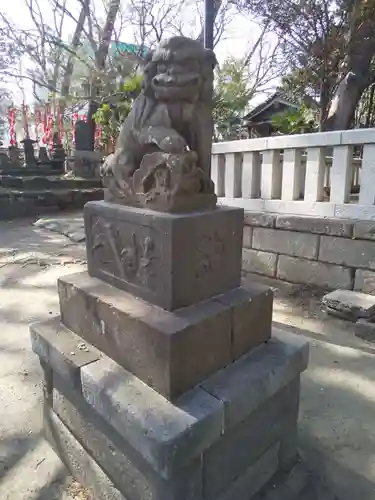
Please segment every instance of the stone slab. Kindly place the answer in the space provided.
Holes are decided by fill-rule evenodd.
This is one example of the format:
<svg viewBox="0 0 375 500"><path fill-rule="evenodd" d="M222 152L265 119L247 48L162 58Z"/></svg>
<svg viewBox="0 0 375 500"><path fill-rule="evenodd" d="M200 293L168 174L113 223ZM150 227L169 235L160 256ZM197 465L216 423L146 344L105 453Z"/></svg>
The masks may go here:
<svg viewBox="0 0 375 500"><path fill-rule="evenodd" d="M285 215L278 215L276 219L275 227L279 229L283 229L303 232L327 235L338 236L349 238L353 237L353 221L332 219L321 217L305 217Z"/></svg>
<svg viewBox="0 0 375 500"><path fill-rule="evenodd" d="M0 199L0 220L11 220L20 217L27 217L35 214L36 210L35 204L33 200L20 198L14 198L10 192L7 198Z"/></svg>
<svg viewBox="0 0 375 500"><path fill-rule="evenodd" d="M356 268L364 268L375 269L375 243L371 241L349 239L327 236L322 236L321 239L319 254L319 260L326 262L338 264Z"/></svg>
<svg viewBox="0 0 375 500"><path fill-rule="evenodd" d="M243 210L237 208L219 207L214 210L181 214L170 214L104 202L93 202L87 204L84 211L89 274L168 310L172 310L193 304L239 286L241 273L241 254L243 231Z"/></svg>
<svg viewBox="0 0 375 500"><path fill-rule="evenodd" d="M369 322L368 320L364 319L359 319L355 324L355 335L367 341L371 342L375 342L375 323Z"/></svg>
<svg viewBox="0 0 375 500"><path fill-rule="evenodd" d="M130 446L126 443L116 431L112 428L78 394L69 393L69 399L56 389L53 392L53 409L61 420L89 453L122 493L130 500L198 500L202 499L202 462L200 457L194 460L188 467L184 468L171 479L165 480L159 476L149 464Z"/></svg>
<svg viewBox="0 0 375 500"><path fill-rule="evenodd" d="M304 338L273 328L272 336L267 344L261 345L211 377L201 384L204 390L216 398L224 404L224 433L246 419L253 412L275 394L297 377L307 368L309 352L309 344Z"/></svg>
<svg viewBox="0 0 375 500"><path fill-rule="evenodd" d="M375 296L351 290L342 290L338 289L325 295L322 299L321 303L323 307L328 309L332 313L344 314L345 318L354 322L361 318L370 318L375 316Z"/></svg>
<svg viewBox="0 0 375 500"><path fill-rule="evenodd" d="M215 500L229 488L237 478L241 476L260 459L269 448L276 445L283 436L284 431L291 421L296 422L299 398L299 380L292 382L280 390L273 396L269 398L243 421L229 431L225 432L221 439L205 452L203 457L204 467L204 495L207 500Z"/></svg>
<svg viewBox="0 0 375 500"><path fill-rule="evenodd" d="M106 357L81 369L83 395L87 403L98 413L165 479L171 478L176 471L188 465L219 438L222 432L223 404L201 388L196 388L186 393L173 404L111 360Z"/></svg>
<svg viewBox="0 0 375 500"><path fill-rule="evenodd" d="M258 284L247 283L245 287L238 288L225 294L215 297L219 302L230 307L232 311L232 316L231 359L236 359L245 353L269 339L271 335L272 321L273 293L271 288Z"/></svg>
<svg viewBox="0 0 375 500"><path fill-rule="evenodd" d="M71 330L96 347L146 383L165 396L172 399L183 393L214 372L231 362L232 308L213 299L186 308L171 312L149 304L98 279L90 277L85 271L60 278L58 284L62 322Z"/></svg>
<svg viewBox="0 0 375 500"><path fill-rule="evenodd" d="M94 161L100 162L101 161L103 156L101 152L96 151L84 150L76 150L72 151L72 158L77 158L82 159L80 158L88 159Z"/></svg>
<svg viewBox="0 0 375 500"><path fill-rule="evenodd" d="M342 319L346 321L355 321L355 319L353 319L353 317L350 312L341 311L336 309L333 309L329 307L323 307L322 310L325 316L334 316L338 318Z"/></svg>
<svg viewBox="0 0 375 500"><path fill-rule="evenodd" d="M89 489L95 499L106 500L127 500L113 484L104 472L65 426L53 411L53 410L47 407L44 413L44 422L43 431L45 437L52 447L62 460L69 471L82 485Z"/></svg>
<svg viewBox="0 0 375 500"><path fill-rule="evenodd" d="M245 211L244 220L245 224L250 226L257 227L263 227L272 228L275 226L276 216L275 214L270 214L260 213Z"/></svg>
<svg viewBox="0 0 375 500"><path fill-rule="evenodd" d="M43 217L32 224L36 227L46 229L56 233L61 234L67 237L71 240L75 242L81 242L85 241L85 237L84 226L83 218L79 217L72 218L71 216L66 218L58 217Z"/></svg>
<svg viewBox="0 0 375 500"><path fill-rule="evenodd" d="M254 465L250 466L242 475L233 481L229 488L218 497L218 500L249 500L269 481L276 472L278 468L278 459L279 443L277 443L265 452Z"/></svg>
<svg viewBox="0 0 375 500"><path fill-rule="evenodd" d="M247 248L251 248L252 244L252 237L253 229L249 226L244 226L243 231L243 247Z"/></svg>
<svg viewBox="0 0 375 500"><path fill-rule="evenodd" d="M345 288L349 289L353 288L352 272L347 267L299 258L280 255L278 260L277 275L278 278L294 283L298 283L311 285L330 288Z"/></svg>
<svg viewBox="0 0 375 500"><path fill-rule="evenodd" d="M375 294L375 271L371 271L367 270L357 269L355 272L355 276L354 289L360 291L364 293Z"/></svg>
<svg viewBox="0 0 375 500"><path fill-rule="evenodd" d="M31 324L30 328L32 349L46 365L53 368L65 381L69 385L77 389L80 388L80 371L82 367L99 359L101 354L92 346L83 341L84 340L60 323L60 317L54 317L54 318L41 322Z"/></svg>
<svg viewBox="0 0 375 500"><path fill-rule="evenodd" d="M355 221L354 226L354 230L353 237L356 239L362 239L371 240L375 241L375 222L371 221Z"/></svg>
<svg viewBox="0 0 375 500"><path fill-rule="evenodd" d="M316 259L318 254L319 236L314 234L310 234L287 231L283 231L274 229L258 228L254 228L253 233L253 248L259 250L270 251L274 253L285 254L292 256L303 257L309 259Z"/></svg>
<svg viewBox="0 0 375 500"><path fill-rule="evenodd" d="M276 253L266 252L258 250L243 248L242 255L242 262L243 270L247 272L255 273L272 277L276 276L276 271L278 256Z"/></svg>

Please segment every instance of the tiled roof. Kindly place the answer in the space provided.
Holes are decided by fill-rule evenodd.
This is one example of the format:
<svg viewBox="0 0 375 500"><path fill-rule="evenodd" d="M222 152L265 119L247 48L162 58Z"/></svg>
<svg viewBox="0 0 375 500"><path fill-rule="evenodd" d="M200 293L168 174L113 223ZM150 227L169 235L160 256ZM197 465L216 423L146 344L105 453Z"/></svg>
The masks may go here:
<svg viewBox="0 0 375 500"><path fill-rule="evenodd" d="M253 118L261 113L272 105L276 101L289 105L292 107L299 108L299 105L295 102L293 102L290 98L286 97L282 91L277 91L265 101L257 106L253 109L246 115L244 117L245 120L249 120Z"/></svg>

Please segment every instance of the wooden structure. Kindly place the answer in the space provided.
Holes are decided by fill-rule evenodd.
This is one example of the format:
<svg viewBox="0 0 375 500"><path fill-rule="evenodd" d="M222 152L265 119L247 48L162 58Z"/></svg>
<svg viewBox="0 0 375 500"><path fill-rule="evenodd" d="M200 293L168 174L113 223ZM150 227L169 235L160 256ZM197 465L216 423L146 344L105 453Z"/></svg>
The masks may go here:
<svg viewBox="0 0 375 500"><path fill-rule="evenodd" d="M272 122L273 117L278 114L285 111L294 111L299 109L299 106L286 98L281 93L277 92L272 96L249 112L244 118L245 126L247 129L249 134L249 138L266 137L273 135L274 133Z"/></svg>

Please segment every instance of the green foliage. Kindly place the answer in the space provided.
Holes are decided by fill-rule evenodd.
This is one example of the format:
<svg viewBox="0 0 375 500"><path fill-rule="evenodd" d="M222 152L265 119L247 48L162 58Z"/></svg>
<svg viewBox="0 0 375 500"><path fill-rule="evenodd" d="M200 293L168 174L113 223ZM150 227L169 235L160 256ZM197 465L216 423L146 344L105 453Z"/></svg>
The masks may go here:
<svg viewBox="0 0 375 500"><path fill-rule="evenodd" d="M216 69L213 116L217 135L224 139L232 137L235 130L241 123L244 112L254 94L254 89L249 87L249 78L243 61L235 58L230 58L225 61L221 67Z"/></svg>
<svg viewBox="0 0 375 500"><path fill-rule="evenodd" d="M311 109L306 108L305 106L301 106L301 108L297 110L281 112L274 116L272 120L273 127L281 134L293 134L313 132L317 130L317 125L314 113Z"/></svg>
<svg viewBox="0 0 375 500"><path fill-rule="evenodd" d="M95 114L94 117L95 122L102 127L102 146L106 148L117 139L122 124L127 117L131 110L134 99L138 96L142 88L143 76L138 74L134 74L127 79L125 81L119 88L119 92L112 96L116 99L115 102L109 97L103 102Z"/></svg>

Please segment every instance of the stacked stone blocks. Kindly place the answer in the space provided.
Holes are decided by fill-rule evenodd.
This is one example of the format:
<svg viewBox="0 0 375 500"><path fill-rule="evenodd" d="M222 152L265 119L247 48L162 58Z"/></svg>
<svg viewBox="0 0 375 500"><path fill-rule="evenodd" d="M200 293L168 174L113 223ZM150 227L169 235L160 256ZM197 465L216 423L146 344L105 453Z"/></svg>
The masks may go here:
<svg viewBox="0 0 375 500"><path fill-rule="evenodd" d="M260 285L241 286L241 253L243 210L230 208L219 208L211 212L168 215L144 209L111 206L105 202L91 202L85 209L89 270L59 279L60 316L31 326L32 345L44 368L44 429L46 437L72 474L99 499L146 500L248 500L267 484L276 471L289 469L297 459L297 423L301 373L307 366L308 344L300 338L272 329L272 291ZM179 281L185 277L188 290L184 291ZM196 228L194 235L178 226ZM186 257L177 265L180 250ZM196 289L199 300L195 301L192 289ZM220 270L221 277L209 279Z"/></svg>
<svg viewBox="0 0 375 500"><path fill-rule="evenodd" d="M375 224L371 222L310 217L269 214L260 214L253 212L246 212L245 219L243 246L243 271L278 278L290 282L332 288L353 289L367 293L375 293Z"/></svg>
<svg viewBox="0 0 375 500"><path fill-rule="evenodd" d="M308 348L306 343L294 336L278 331L273 332L272 340L258 347L204 381L172 402L165 398L92 346L82 343L82 339L62 325L57 317L43 324L31 326L33 350L39 355L45 371L45 393L44 428L46 437L77 479L92 488L95 498L149 499L247 499L269 480L278 469L290 467L297 455L297 420L299 396L299 373L307 367Z"/></svg>

